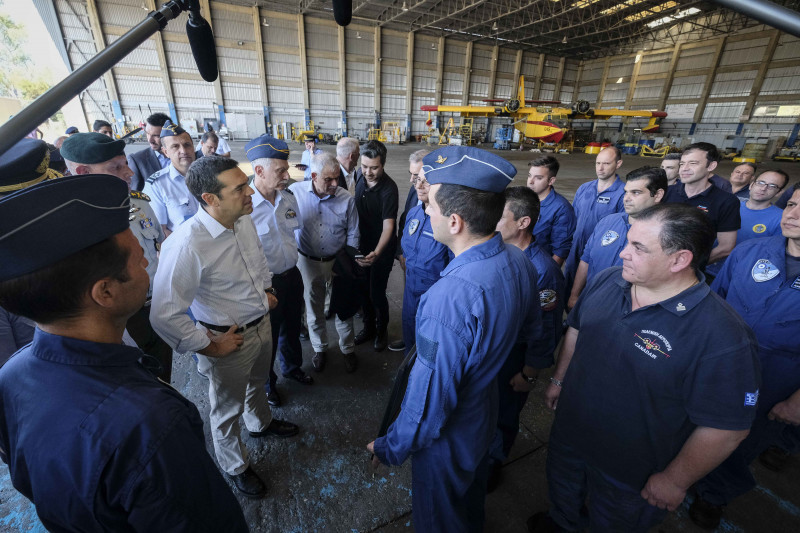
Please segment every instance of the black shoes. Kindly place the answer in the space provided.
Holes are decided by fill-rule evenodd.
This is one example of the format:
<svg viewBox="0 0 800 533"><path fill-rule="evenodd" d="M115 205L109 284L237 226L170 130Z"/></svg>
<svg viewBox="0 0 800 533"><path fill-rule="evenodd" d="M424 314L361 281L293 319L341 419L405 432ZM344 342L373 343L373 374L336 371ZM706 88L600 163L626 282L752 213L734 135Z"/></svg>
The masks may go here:
<svg viewBox="0 0 800 533"><path fill-rule="evenodd" d="M404 351L406 346L404 342L401 338L401 340L394 341L388 345L389 352L390 351L395 352Z"/></svg>
<svg viewBox="0 0 800 533"><path fill-rule="evenodd" d="M305 373L301 368L297 368L286 374L284 374L283 377L291 379L305 385L312 385L314 382L313 378L309 375Z"/></svg>
<svg viewBox="0 0 800 533"><path fill-rule="evenodd" d="M347 373L353 373L357 369L358 363L357 356L353 353L344 354L345 369Z"/></svg>
<svg viewBox="0 0 800 533"><path fill-rule="evenodd" d="M309 335L308 328L304 326L299 334L299 338L302 340L307 340L309 339Z"/></svg>
<svg viewBox="0 0 800 533"><path fill-rule="evenodd" d="M257 432L249 432L250 436L254 438L260 438L269 436L283 438L294 436L300 431L297 425L289 422L273 418L270 424L263 431Z"/></svg>
<svg viewBox="0 0 800 533"><path fill-rule="evenodd" d="M790 453L776 446L772 446L759 455L759 462L766 468L774 472L781 472L790 458Z"/></svg>
<svg viewBox="0 0 800 533"><path fill-rule="evenodd" d="M376 337L376 330L372 329L368 330L369 329L363 329L355 336L354 341L355 345L359 345L369 341Z"/></svg>
<svg viewBox="0 0 800 533"><path fill-rule="evenodd" d="M377 333L374 343L374 349L376 352L380 352L384 351L387 347L388 341L388 336L386 330Z"/></svg>
<svg viewBox="0 0 800 533"><path fill-rule="evenodd" d="M312 365L315 372L322 372L325 366L327 356L326 352L316 352L312 359Z"/></svg>
<svg viewBox="0 0 800 533"><path fill-rule="evenodd" d="M724 506L716 506L706 501L697 495L689 509L689 516L693 523L701 528L708 530L714 530L719 526Z"/></svg>
<svg viewBox="0 0 800 533"><path fill-rule="evenodd" d="M273 389L267 393L267 400L269 405L275 407L280 406L282 402L277 390Z"/></svg>
<svg viewBox="0 0 800 533"><path fill-rule="evenodd" d="M264 483L249 465L246 470L240 474L234 475L227 474L227 477L232 481L237 492L245 497L253 499L259 499L264 497L267 493L267 489Z"/></svg>

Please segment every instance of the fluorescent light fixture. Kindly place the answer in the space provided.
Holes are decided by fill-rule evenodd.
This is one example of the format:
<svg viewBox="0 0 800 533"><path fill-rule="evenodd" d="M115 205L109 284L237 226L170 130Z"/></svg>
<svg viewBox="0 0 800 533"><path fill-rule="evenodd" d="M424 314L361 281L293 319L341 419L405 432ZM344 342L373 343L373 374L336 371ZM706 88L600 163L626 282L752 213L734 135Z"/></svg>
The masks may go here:
<svg viewBox="0 0 800 533"><path fill-rule="evenodd" d="M616 82L617 84L621 84L623 80L622 76L621 78L620 76Z"/></svg>
<svg viewBox="0 0 800 533"><path fill-rule="evenodd" d="M402 11L408 11L407 3L404 1L402 4Z"/></svg>
<svg viewBox="0 0 800 533"><path fill-rule="evenodd" d="M638 63L641 59L642 57L641 53L638 53L635 58L635 59L634 63Z"/></svg>
<svg viewBox="0 0 800 533"><path fill-rule="evenodd" d="M561 43L563 44L567 44L568 40L566 34L562 39Z"/></svg>

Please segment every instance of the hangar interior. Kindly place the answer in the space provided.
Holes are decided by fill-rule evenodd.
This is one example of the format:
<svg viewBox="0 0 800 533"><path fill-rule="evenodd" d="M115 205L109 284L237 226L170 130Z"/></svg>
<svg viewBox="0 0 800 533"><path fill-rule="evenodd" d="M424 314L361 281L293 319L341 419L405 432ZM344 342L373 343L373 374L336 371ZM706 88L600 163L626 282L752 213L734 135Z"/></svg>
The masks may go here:
<svg viewBox="0 0 800 533"><path fill-rule="evenodd" d="M585 99L594 108L667 111L656 139L679 148L695 141L711 142L730 152L759 144L759 155L793 154L800 127L800 45L797 38L708 1L682 0L353 0L353 22L345 28L335 25L330 0L227 0L223 2L200 0L203 13L214 29L220 77L210 84L199 76L185 32L186 14L179 16L79 95L87 124L77 125L85 132L96 118L112 121L119 136L137 127L150 113L165 112L195 134L208 120L227 125L234 160L245 161L244 142L268 130L289 140L294 130L314 129L323 136L351 135L366 141L370 127L396 123L399 133L390 148L385 171L397 181L402 199L408 191L408 155L422 147L417 138L446 125L452 114L427 115L421 105L484 105L484 99L511 99L524 75L526 99L560 101L567 105ZM300 425L298 438L266 442L244 437L256 469L269 485L265 500L239 499L252 532L354 531L387 533L411 530L411 465L371 470L365 446L375 435L402 353L375 354L370 346L357 348L361 363L357 374L346 374L340 357L308 388L281 378L279 385L286 404L275 413ZM525 531L526 518L548 506L545 460L553 412L543 406L542 396L551 371L544 372L522 413L518 441L503 468L504 483L486 499L487 532ZM160 0L32 0L70 71L78 68L165 2ZM753 464L758 487L728 508L720 532L800 531L800 463L795 456L780 474ZM0 469L0 532L44 531L32 505L13 488L7 468ZM208 424L208 386L189 355L174 354L173 386L201 410L208 449L213 449ZM572 126L584 141L623 141L640 134L646 118L613 117L606 121L573 121ZM577 153L561 159L558 189L570 199L579 185L593 175L594 157ZM390 340L400 337L403 271L394 267L387 292L391 307ZM654 532L696 532L685 503ZM475 129L490 143L511 117L475 118ZM502 153L519 171L512 185L524 185L530 151ZM625 160L624 172L653 161L633 157ZM313 349L304 341L304 360L309 371ZM794 162L779 163L797 181ZM798 0L778 0L778 4L797 10ZM126 148L129 154L147 146L143 140ZM292 159L298 159L303 145L291 144ZM723 161L720 173L727 176L734 164ZM328 321L329 336L336 337L333 321Z"/></svg>
<svg viewBox="0 0 800 533"><path fill-rule="evenodd" d="M248 139L267 130L291 137L291 127L367 139L369 128L394 123L400 141L429 133L428 118L436 128L443 128L452 114L427 115L422 105L484 105L483 99L508 99L516 94L519 76L525 76L525 98L570 103L585 99L593 108L666 110L659 140L679 147L692 138L717 144L720 148L741 151L746 142L763 144L768 156L797 141L800 111L800 49L797 38L710 2L643 0L486 0L354 1L352 23L345 28L335 25L330 2L299 0L280 3L248 0L200 1L215 34L220 76L214 83L205 83L196 71L184 28L187 16L184 12L80 95L87 124L100 117L114 123L120 133L136 126L151 112L162 111L185 123L215 120L226 125L234 139ZM152 0L34 0L68 68L76 69L163 3ZM576 121L571 126L587 140L621 140L646 123L644 119L615 117L605 121ZM483 141L493 141L498 126L512 122L510 118L475 118L475 130L483 133Z"/></svg>

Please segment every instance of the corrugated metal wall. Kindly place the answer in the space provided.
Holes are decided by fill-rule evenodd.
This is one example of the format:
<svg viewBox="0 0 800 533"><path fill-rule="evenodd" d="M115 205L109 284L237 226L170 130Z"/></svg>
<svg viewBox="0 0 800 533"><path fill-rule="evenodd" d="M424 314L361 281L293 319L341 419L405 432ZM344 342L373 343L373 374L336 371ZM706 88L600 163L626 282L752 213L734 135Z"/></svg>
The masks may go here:
<svg viewBox="0 0 800 533"><path fill-rule="evenodd" d="M410 111L413 133L425 132L427 115L419 106L440 103L444 105L482 105L488 96L504 99L516 96L516 50L501 47L495 63L492 46L476 43L469 58L465 42L446 38L443 65L437 64L441 42L434 36L415 34L413 41L413 77L407 79L408 34L390 30L382 30L379 51L375 57L375 27L353 24L345 29L345 72L340 72L338 29L331 21L309 16L303 17L304 34L300 34L298 16L225 4L211 1L211 18L217 42L222 102L217 102L214 85L200 80L184 31L186 14L171 22L161 36L167 65L160 65L154 38L146 41L112 70L123 112L137 123L145 112L167 109L167 93L162 75L165 66L179 119L216 116L215 104L224 104L226 112L243 116L248 129L258 128L264 104L260 93L265 83L272 122L303 121L303 89L307 90L309 115L325 131L334 132L343 112L339 89L345 84L347 117L352 133L362 134L379 112L382 121L405 121ZM701 120L726 129L753 106L788 106L800 98L800 39L781 34L762 81L757 76L771 45L772 31L758 26L728 38L718 57L718 40L683 43L671 82L664 94L673 52L672 47L583 62L566 59L559 81L560 58L524 50L519 72L526 80L525 98L555 99L570 103L581 98L604 107L653 108L661 104L675 115L664 122L679 130L684 127L699 104L705 104ZM97 53L84 0L53 0L75 69ZM111 43L146 15L141 0L96 0L105 43ZM109 93L101 77L82 94L89 121L99 118L112 119ZM798 118L760 115L750 121L757 127L787 128ZM258 45L255 41L254 16L260 17L265 80L260 80ZM380 101L375 101L376 63L381 75ZM305 45L307 80L302 80L301 47ZM708 73L716 59L719 71ZM617 127L612 120L602 127ZM759 95L751 94L760 85Z"/></svg>

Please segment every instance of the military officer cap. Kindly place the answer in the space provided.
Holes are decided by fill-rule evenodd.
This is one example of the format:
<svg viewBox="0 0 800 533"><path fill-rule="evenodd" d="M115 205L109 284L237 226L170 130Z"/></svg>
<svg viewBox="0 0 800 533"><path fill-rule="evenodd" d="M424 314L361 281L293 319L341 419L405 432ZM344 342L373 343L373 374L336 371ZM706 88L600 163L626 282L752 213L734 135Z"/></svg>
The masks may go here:
<svg viewBox="0 0 800 533"><path fill-rule="evenodd" d="M487 151L473 147L459 146L448 146L433 151L423 158L423 170L427 181L432 185L437 184L452 184L465 186L484 191L498 193L503 191L510 183L517 172L514 166L504 159Z"/></svg>
<svg viewBox="0 0 800 533"><path fill-rule="evenodd" d="M252 162L258 159L265 158L287 160L289 156L289 149L287 143L283 141L265 134L250 141L245 146L247 158Z"/></svg>
<svg viewBox="0 0 800 533"><path fill-rule="evenodd" d="M315 135L309 134L305 134L304 137L304 142L309 142L309 141L317 143L317 138Z"/></svg>
<svg viewBox="0 0 800 533"><path fill-rule="evenodd" d="M30 138L24 138L0 156L0 195L5 195L50 179L60 178L61 174L50 168L50 153L46 141Z"/></svg>
<svg viewBox="0 0 800 533"><path fill-rule="evenodd" d="M74 134L79 132L78 128L74 126L73 126L66 128L65 134L68 135Z"/></svg>
<svg viewBox="0 0 800 533"><path fill-rule="evenodd" d="M118 139L113 139L103 134L95 132L88 133L79 133L69 137L63 141L60 151L64 159L77 163L84 164L93 164L105 162L119 155L124 155L125 141Z"/></svg>
<svg viewBox="0 0 800 533"><path fill-rule="evenodd" d="M166 138L164 137L175 136L180 135L187 132L180 126L175 124L171 121L167 120L161 130L160 138Z"/></svg>
<svg viewBox="0 0 800 533"><path fill-rule="evenodd" d="M0 282L13 279L51 265L77 252L106 239L129 228L129 191L126 183L112 176L91 174L67 177L37 184L0 199L0 256L4 258L0 263Z"/></svg>

